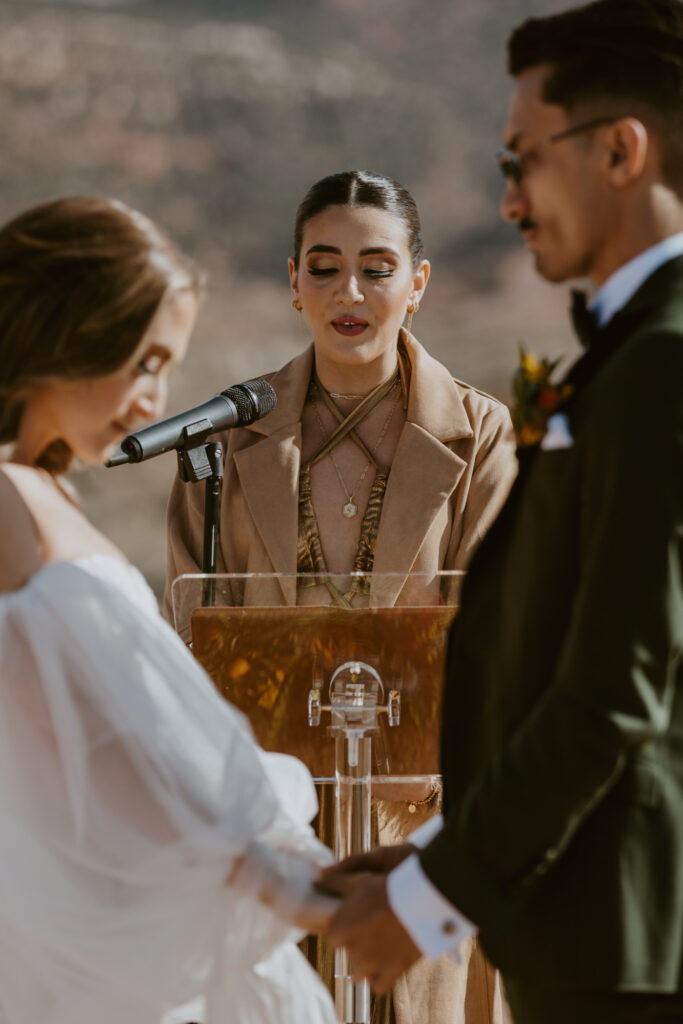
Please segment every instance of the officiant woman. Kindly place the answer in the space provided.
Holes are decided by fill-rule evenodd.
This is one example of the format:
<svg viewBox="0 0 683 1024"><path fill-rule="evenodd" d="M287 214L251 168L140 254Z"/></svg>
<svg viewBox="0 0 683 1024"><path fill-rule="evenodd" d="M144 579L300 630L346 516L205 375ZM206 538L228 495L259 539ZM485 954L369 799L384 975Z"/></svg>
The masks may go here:
<svg viewBox="0 0 683 1024"><path fill-rule="evenodd" d="M384 604L412 604L410 574L466 569L473 552L501 508L516 469L507 409L494 399L460 380L427 353L409 329L429 280L417 207L409 192L390 178L365 171L348 171L327 176L312 186L295 215L293 254L289 260L292 305L312 335L312 344L268 378L277 395L277 406L269 415L247 428L230 430L222 439L226 453L217 572L240 573L309 573L307 584L273 584L262 593L262 604L330 604L357 607L370 601L367 584L349 576L352 571L398 574L382 594ZM496 980L477 948L458 967L449 960L418 964L394 989L392 1002L375 1004L373 1020L403 1024L498 1024L504 1019ZM170 499L167 615L171 616L170 583L178 574L200 572L202 553L203 490L177 482ZM416 825L438 808L438 792L427 793L417 815L403 815L398 801L390 818ZM422 604L445 600L437 582ZM315 582L323 573L338 574L333 584Z"/></svg>

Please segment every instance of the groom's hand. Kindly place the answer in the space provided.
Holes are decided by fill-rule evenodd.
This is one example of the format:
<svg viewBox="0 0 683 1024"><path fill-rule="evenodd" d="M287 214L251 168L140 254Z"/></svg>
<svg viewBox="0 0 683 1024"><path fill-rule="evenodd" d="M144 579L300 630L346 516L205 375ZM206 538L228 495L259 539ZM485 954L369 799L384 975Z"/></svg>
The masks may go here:
<svg viewBox="0 0 683 1024"><path fill-rule="evenodd" d="M341 907L333 917L324 937L332 946L343 946L348 950L351 974L354 982L367 977L374 991L379 994L387 992L398 978L422 955L420 951L392 911L388 901L385 874L355 873L338 877L336 891L345 898Z"/></svg>
<svg viewBox="0 0 683 1024"><path fill-rule="evenodd" d="M325 893L336 895L344 895L347 890L343 887L347 878L359 873L374 873L386 875L411 854L417 852L417 848L411 842L399 845L377 847L368 853L354 855L347 858L322 870L316 882L316 888Z"/></svg>

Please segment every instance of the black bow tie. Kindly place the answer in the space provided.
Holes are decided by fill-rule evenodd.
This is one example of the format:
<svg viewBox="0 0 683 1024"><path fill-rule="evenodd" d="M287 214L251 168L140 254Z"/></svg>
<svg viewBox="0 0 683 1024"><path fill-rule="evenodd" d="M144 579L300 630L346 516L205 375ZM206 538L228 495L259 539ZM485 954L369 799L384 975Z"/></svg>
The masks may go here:
<svg viewBox="0 0 683 1024"><path fill-rule="evenodd" d="M588 349L598 335L600 329L595 314L587 306L585 293L574 289L572 293L571 317L575 331L582 345Z"/></svg>

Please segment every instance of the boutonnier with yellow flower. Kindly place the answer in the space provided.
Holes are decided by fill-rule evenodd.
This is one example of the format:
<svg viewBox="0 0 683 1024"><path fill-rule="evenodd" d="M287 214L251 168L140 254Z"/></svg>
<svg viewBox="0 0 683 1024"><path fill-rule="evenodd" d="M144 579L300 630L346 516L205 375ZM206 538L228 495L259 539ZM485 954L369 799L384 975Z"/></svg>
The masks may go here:
<svg viewBox="0 0 683 1024"><path fill-rule="evenodd" d="M572 385L552 383L551 377L560 360L539 359L536 355L520 346L520 364L513 379L514 404L510 410L518 447L527 447L539 444L546 432L548 419L555 414L572 393Z"/></svg>

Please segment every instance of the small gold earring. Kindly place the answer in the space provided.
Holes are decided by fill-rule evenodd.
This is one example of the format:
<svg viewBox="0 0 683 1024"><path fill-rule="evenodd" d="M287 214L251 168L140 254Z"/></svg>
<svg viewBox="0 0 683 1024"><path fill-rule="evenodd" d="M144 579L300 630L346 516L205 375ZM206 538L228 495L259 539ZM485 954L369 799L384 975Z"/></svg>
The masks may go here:
<svg viewBox="0 0 683 1024"><path fill-rule="evenodd" d="M412 329L412 324L413 316L419 309L419 302L413 302L407 306L407 316L405 329L409 334Z"/></svg>
<svg viewBox="0 0 683 1024"><path fill-rule="evenodd" d="M307 340L306 339L304 328L303 308L301 302L297 299L292 300L292 307L297 311L299 315L300 327L300 334L303 340Z"/></svg>

